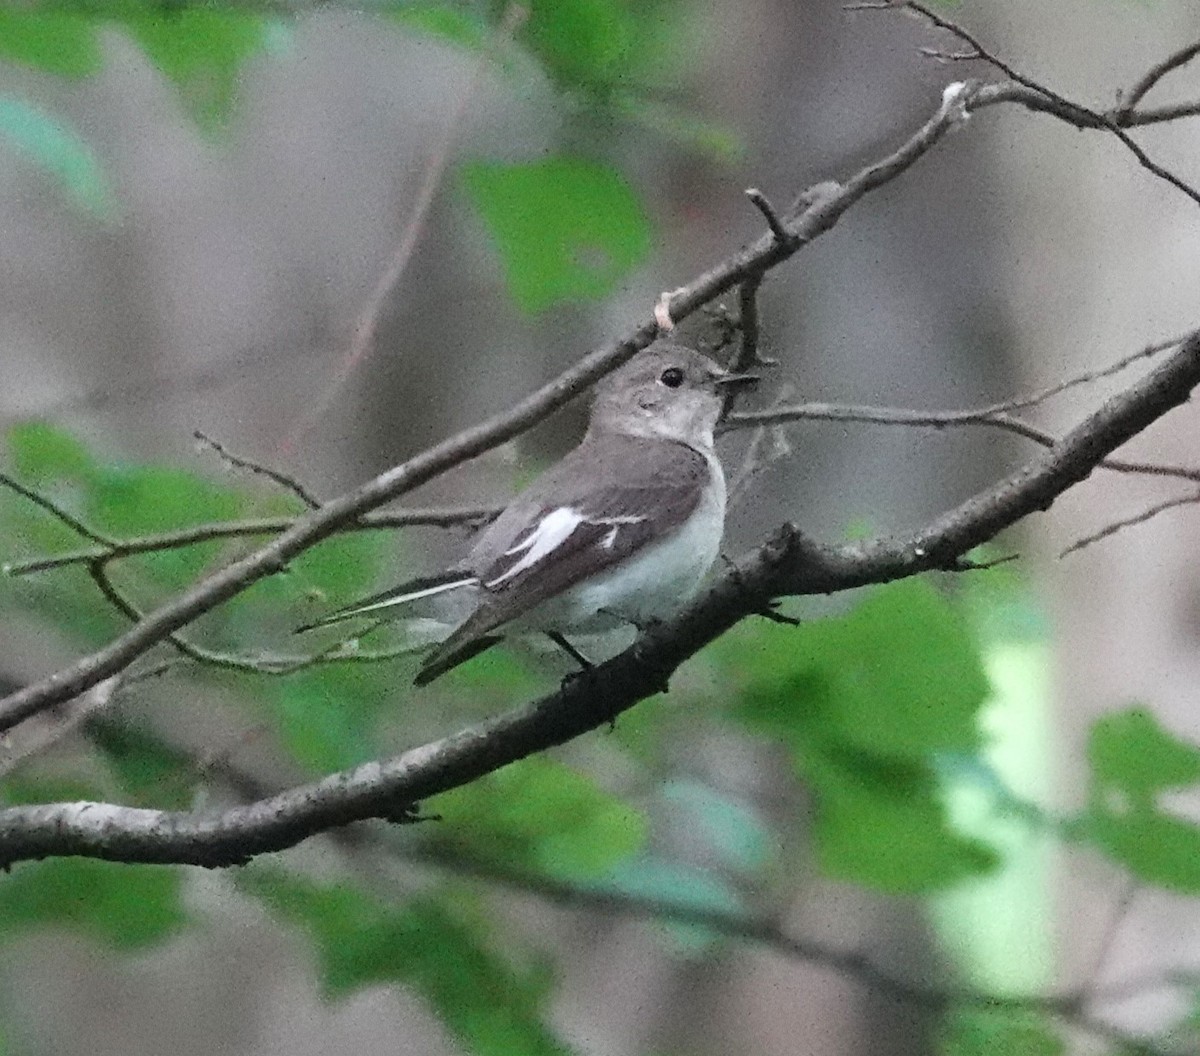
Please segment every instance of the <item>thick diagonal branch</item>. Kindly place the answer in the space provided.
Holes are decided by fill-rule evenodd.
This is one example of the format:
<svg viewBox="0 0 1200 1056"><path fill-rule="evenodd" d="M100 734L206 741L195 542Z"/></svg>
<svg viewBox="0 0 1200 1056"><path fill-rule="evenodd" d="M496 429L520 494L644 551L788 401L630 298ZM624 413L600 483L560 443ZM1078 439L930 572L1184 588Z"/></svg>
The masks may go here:
<svg viewBox="0 0 1200 1056"><path fill-rule="evenodd" d="M1088 476L1108 454L1185 400L1200 381L1200 330L1151 373L1108 402L1055 445L1000 482L949 511L918 532L839 547L815 546L791 524L737 562L696 604L678 618L641 636L633 647L539 701L385 761L370 763L250 804L211 814L158 811L92 803L59 803L0 810L0 865L58 855L81 855L127 862L166 862L216 867L243 862L257 854L284 849L332 827L370 818L406 819L417 801L458 786L601 725L659 690L679 664L743 618L763 610L768 601L783 595L825 593L897 579L927 570L956 568L967 552L1029 514L1047 509L1061 493Z"/></svg>
<svg viewBox="0 0 1200 1056"><path fill-rule="evenodd" d="M260 549L221 569L152 613L110 644L51 675L0 700L0 734L41 709L66 701L118 672L173 633L260 580L283 569L291 559L369 511L520 434L589 388L594 382L651 343L660 332L660 323L651 315L620 339L599 349L507 411L450 438L316 510ZM832 227L849 208L867 194L902 174L977 108L1009 102L1044 111L1076 126L1111 130L1111 123L1078 106L1021 83L983 85L962 82L949 85L935 114L894 152L861 170L843 184L828 182L809 189L781 219L789 238L768 233L673 293L661 307L676 322L735 287L781 263Z"/></svg>
<svg viewBox="0 0 1200 1056"><path fill-rule="evenodd" d="M228 565L152 613L119 638L94 653L0 701L0 733L43 708L65 701L117 672L176 631L259 580L283 569L288 561L367 512L521 433L588 389L594 382L650 344L659 334L659 325L651 316L624 337L596 351L509 410L448 439L340 497L330 501L257 551ZM968 91L964 85L954 85L935 114L897 151L860 172L845 184L823 184L823 193L812 197L803 211L785 220L794 238L784 243L769 233L680 289L670 300L671 317L677 321L754 275L777 265L833 226L855 202L908 168L964 117Z"/></svg>

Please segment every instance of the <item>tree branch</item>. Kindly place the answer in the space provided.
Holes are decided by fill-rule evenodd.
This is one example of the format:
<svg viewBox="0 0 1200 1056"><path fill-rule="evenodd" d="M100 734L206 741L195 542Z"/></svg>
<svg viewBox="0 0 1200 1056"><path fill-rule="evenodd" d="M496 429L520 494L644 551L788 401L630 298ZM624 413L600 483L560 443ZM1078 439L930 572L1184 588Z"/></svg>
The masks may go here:
<svg viewBox="0 0 1200 1056"><path fill-rule="evenodd" d="M951 427L980 427L993 428L1026 438L1046 448L1052 448L1059 440L1051 433L1010 415L990 412L930 411L810 402L794 406L733 413L723 424L722 431L802 420L858 422L868 424L940 429ZM1106 458L1098 465L1106 470L1137 475L1169 477L1200 483L1200 468L1111 458Z"/></svg>
<svg viewBox="0 0 1200 1056"><path fill-rule="evenodd" d="M237 455L227 449L225 445L208 436L199 429L192 434L198 442L210 449L221 459L234 468L267 478L295 496L310 510L320 509L321 503L304 484L293 477L248 458Z"/></svg>
<svg viewBox="0 0 1200 1056"><path fill-rule="evenodd" d="M93 547L0 564L0 574L19 576L79 564L89 564L98 560L110 561L141 554L183 548L221 539L278 534L293 528L298 523L299 517L280 516L207 523L173 531L121 539L109 539ZM335 534L393 529L416 526L447 527L478 527L494 519L500 510L493 507L449 508L410 509L367 515L338 527ZM33 490L21 485L18 492L29 498L61 520L63 508L47 503L42 495L32 500ZM0 485L12 486L12 479L0 473Z"/></svg>
<svg viewBox="0 0 1200 1056"><path fill-rule="evenodd" d="M1112 522L1079 539L1060 551L1059 557L1062 558L1081 550L1130 527L1143 524L1165 512L1183 506L1200 504L1200 492L1193 491L1183 495L1160 501L1133 515Z"/></svg>
<svg viewBox="0 0 1200 1056"><path fill-rule="evenodd" d="M0 733L40 710L69 699L115 673L174 632L261 579L282 570L291 559L369 511L520 434L586 391L593 383L650 344L659 334L659 322L651 316L622 338L600 348L507 411L450 438L310 513L267 545L221 569L149 615L115 641L63 669L0 700ZM855 175L844 185L822 184L821 193L805 199L807 206L797 214L791 211L784 221L794 238L785 243L769 233L704 273L670 297L670 318L680 320L756 273L774 267L831 228L852 205L914 164L965 116L970 92L965 85L951 85L936 113L897 151Z"/></svg>
<svg viewBox="0 0 1200 1056"><path fill-rule="evenodd" d="M1131 114L1149 91L1166 75L1190 62L1200 54L1200 40L1176 51L1155 65L1131 88L1121 95L1118 107L1110 114L1114 119Z"/></svg>
<svg viewBox="0 0 1200 1056"><path fill-rule="evenodd" d="M775 920L663 898L600 887L595 888L424 848L409 857L418 863L435 865L451 873L517 891L564 908L623 915L696 927L730 940L750 944L790 960L814 966L854 982L871 993L939 1014L956 1008L1001 1009L1051 1016L1092 1036L1120 1046L1130 1056L1170 1056L1172 1051L1120 1028L1085 1010L1095 997L1094 982L1062 993L999 995L978 990L924 983L887 971L863 952L838 948L817 939L789 934ZM1160 992L1170 983L1163 973L1150 973L1123 986L1122 997Z"/></svg>
<svg viewBox="0 0 1200 1056"><path fill-rule="evenodd" d="M661 327L653 313L622 338L600 348L507 411L450 438L310 513L263 547L221 569L150 614L115 641L63 669L0 700L0 733L43 709L69 699L118 672L173 633L261 579L282 570L290 559L357 520L365 513L508 440L541 421L657 338ZM833 226L861 198L899 176L937 144L949 130L963 123L974 109L1012 101L1050 113L1078 127L1113 128L1109 120L1023 83L985 84L956 82L947 87L936 113L893 153L861 170L843 184L827 182L808 189L780 219L790 237L786 241L766 234L673 293L665 301L663 315L677 322L734 287L782 263Z"/></svg>
<svg viewBox="0 0 1200 1056"><path fill-rule="evenodd" d="M976 37L954 21L936 12L917 0L898 0L885 6L910 11L936 27L948 32L971 48L974 54L955 58L977 58L1003 73L1012 82L1031 92L1040 94L1056 107L1061 117L1074 111L1079 119L1095 123L1095 127L1104 128L1116 137L1147 171L1175 187L1200 205L1200 192L1176 175L1152 159L1128 133L1112 113L1102 113L1073 102L1041 83L1017 70L1009 63L982 45ZM1152 77L1151 86L1162 74L1155 76L1153 69L1146 77Z"/></svg>
<svg viewBox="0 0 1200 1056"><path fill-rule="evenodd" d="M367 818L411 820L413 804L602 725L663 687L672 672L704 645L781 595L827 593L897 579L927 570L953 568L967 552L1029 514L1046 509L1068 488L1089 476L1107 454L1184 401L1200 380L1200 334L1198 330L1149 374L1112 399L1064 437L1007 478L946 513L913 535L884 537L840 547L819 546L806 539L793 524L784 525L771 540L739 559L695 604L678 617L641 635L631 648L586 673L566 681L558 691L528 705L384 761L371 763L252 803L216 813L167 812L95 803L59 803L0 810L0 866L55 855L81 855L119 861L191 864L214 867L242 863L257 854L285 849L322 830Z"/></svg>

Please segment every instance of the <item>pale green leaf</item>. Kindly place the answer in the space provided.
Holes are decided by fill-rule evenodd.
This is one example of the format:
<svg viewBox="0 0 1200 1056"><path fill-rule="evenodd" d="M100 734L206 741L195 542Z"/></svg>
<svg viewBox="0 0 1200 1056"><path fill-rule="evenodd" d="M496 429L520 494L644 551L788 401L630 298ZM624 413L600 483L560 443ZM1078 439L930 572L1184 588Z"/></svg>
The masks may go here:
<svg viewBox="0 0 1200 1056"><path fill-rule="evenodd" d="M464 169L463 178L472 203L481 215L502 258L509 286L519 307L535 313L567 300L605 297L630 270L645 259L651 247L651 228L642 208L623 178L614 169L578 158L555 158L524 164L474 163Z"/></svg>
<svg viewBox="0 0 1200 1056"><path fill-rule="evenodd" d="M53 177L71 204L100 220L110 220L118 211L109 183L93 151L63 119L53 116L22 100L0 96L0 142Z"/></svg>

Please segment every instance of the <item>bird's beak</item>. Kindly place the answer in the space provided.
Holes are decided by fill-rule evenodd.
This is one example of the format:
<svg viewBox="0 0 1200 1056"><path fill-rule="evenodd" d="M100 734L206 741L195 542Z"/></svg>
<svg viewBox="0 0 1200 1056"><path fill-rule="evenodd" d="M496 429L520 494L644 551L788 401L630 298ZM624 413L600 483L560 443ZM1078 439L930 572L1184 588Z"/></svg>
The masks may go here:
<svg viewBox="0 0 1200 1056"><path fill-rule="evenodd" d="M754 383L760 381L760 376L756 374L746 373L732 373L726 372L716 376L713 380L714 384L720 386L737 386Z"/></svg>

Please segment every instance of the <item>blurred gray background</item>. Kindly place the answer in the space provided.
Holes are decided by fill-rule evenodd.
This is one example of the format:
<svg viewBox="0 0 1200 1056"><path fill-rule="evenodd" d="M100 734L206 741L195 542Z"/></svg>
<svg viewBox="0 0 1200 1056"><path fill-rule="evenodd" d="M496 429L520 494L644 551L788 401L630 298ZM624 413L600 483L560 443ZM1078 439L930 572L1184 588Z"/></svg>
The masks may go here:
<svg viewBox="0 0 1200 1056"><path fill-rule="evenodd" d="M474 55L330 6L300 17L288 42L245 65L234 125L215 141L200 134L171 87L125 39L111 36L103 74L77 83L0 66L0 85L68 118L101 156L124 213L111 227L82 220L38 170L0 151L0 425L42 415L113 455L196 465L195 428L335 494L523 395L586 351L645 317L654 300L759 233L762 221L740 193L753 184L783 205L810 182L845 176L898 143L932 112L946 82L987 71L923 59L916 45L946 43L912 18L845 12L827 0L696 0L687 104L739 132L748 148L742 162L721 166L635 126L604 129L658 232L653 258L610 299L531 318L514 309L485 232L451 175L440 187L410 266L382 312L374 350L329 399L357 319L404 229L425 165L478 61ZM1200 215L1192 202L1146 174L1114 140L1009 107L983 112L908 174L853 209L833 232L768 278L761 298L765 349L801 398L935 408L967 407L1052 383L1200 323ZM307 952L233 895L222 876L196 875L192 901L210 925L149 956L119 961L76 941L22 943L0 974L38 1052L61 1054L434 1054L454 1051L442 1028L414 999L383 989L328 1008L318 1001ZM571 946L554 1022L583 1052L617 1056L656 1052L829 1056L930 1052L923 1018L826 971L735 946L719 959L680 963L642 923L568 913L518 899L510 911ZM1139 699L1178 732L1200 738L1200 584L1196 510L1184 509L1060 562L1055 553L1078 536L1172 491L1152 481L1099 474L1014 538L1053 624L1056 780L1065 803L1078 797L1082 734L1094 715ZM751 543L785 516L827 539L862 521L883 529L912 527L1016 464L1024 449L995 435L804 423L789 430L793 456L770 467L731 518L732 550ZM1200 35L1200 8L1191 0L1138 4L1108 0L971 2L955 13L1003 55L1068 96L1101 108L1157 59ZM872 954L902 973L934 962L920 904L804 881L787 925ZM530 158L589 133L544 90L489 74L470 106L454 157ZM1068 985L1092 964L1124 885L1117 871L1091 860L1063 875L1054 931L1059 981ZM1170 960L1200 966L1200 919L1181 901L1138 895L1104 970L1114 980ZM583 412L575 407L519 443L425 489L430 502L502 496L513 459L549 457L574 441ZM1137 133L1147 149L1194 184L1200 181L1200 119ZM1135 455L1200 465L1194 415L1181 410L1132 445ZM1035 413L1039 424L1065 430L1120 382L1078 390ZM1151 1026L1178 1007L1168 993L1108 1010L1131 1028ZM18 635L9 660L22 676L63 658ZM749 783L748 761L716 744L702 764ZM1168 80L1163 99L1200 97L1200 66Z"/></svg>

